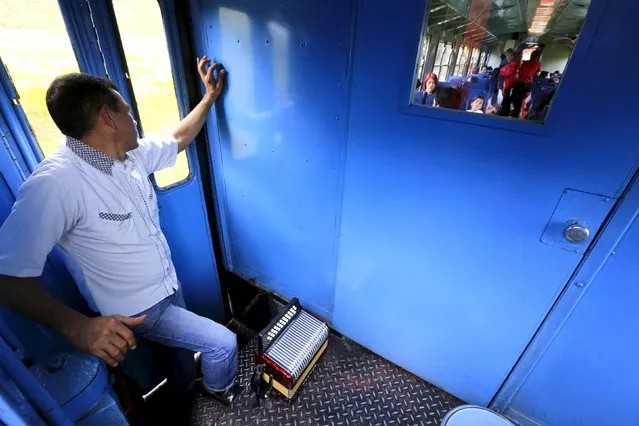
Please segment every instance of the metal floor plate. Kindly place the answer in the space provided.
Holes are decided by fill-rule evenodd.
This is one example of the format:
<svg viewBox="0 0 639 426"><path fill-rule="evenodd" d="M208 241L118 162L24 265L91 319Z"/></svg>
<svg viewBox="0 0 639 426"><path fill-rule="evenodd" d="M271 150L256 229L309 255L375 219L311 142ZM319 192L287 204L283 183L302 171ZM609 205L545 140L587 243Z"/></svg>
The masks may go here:
<svg viewBox="0 0 639 426"><path fill-rule="evenodd" d="M269 399L263 400L260 407L255 407L255 398L248 388L230 408L226 408L203 394L197 394L194 404L191 425L224 426L233 425L438 425L446 412L463 402L354 343L331 335L327 350L303 385L292 404L288 404L272 392ZM243 385L248 385L252 371L256 342L255 338L240 350L239 379Z"/></svg>

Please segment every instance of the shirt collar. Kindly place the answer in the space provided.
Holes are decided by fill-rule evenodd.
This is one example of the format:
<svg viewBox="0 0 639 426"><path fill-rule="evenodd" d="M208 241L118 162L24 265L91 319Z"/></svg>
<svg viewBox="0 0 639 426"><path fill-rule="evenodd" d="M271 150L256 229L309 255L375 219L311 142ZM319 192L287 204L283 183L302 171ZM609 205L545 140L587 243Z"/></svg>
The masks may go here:
<svg viewBox="0 0 639 426"><path fill-rule="evenodd" d="M106 174L111 175L114 163L114 159L73 137L67 136L66 139L66 146L75 154L83 160L95 168Z"/></svg>

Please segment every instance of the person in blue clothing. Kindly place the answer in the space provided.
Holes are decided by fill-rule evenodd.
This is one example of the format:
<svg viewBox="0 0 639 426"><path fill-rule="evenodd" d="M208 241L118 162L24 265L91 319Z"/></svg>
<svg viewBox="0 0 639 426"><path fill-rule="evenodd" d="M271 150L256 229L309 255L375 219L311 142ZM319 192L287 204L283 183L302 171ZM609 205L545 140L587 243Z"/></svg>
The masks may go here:
<svg viewBox="0 0 639 426"><path fill-rule="evenodd" d="M414 99L414 103L429 106L433 106L438 87L437 86L438 82L438 78L436 74L431 72L425 77L424 82L422 86L422 90L417 91Z"/></svg>
<svg viewBox="0 0 639 426"><path fill-rule="evenodd" d="M485 100L483 96L478 96L474 98L470 104L470 109L466 110L469 112L478 113L484 113L483 109L484 107Z"/></svg>

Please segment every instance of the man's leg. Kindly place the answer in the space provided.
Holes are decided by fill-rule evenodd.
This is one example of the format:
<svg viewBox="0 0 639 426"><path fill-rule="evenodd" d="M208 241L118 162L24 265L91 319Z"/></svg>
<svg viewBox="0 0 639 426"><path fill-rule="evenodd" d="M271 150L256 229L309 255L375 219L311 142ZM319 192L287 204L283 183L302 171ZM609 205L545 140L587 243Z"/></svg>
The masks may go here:
<svg viewBox="0 0 639 426"><path fill-rule="evenodd" d="M512 88L503 91L503 98L499 112L500 117L501 116L507 116L510 114L511 98Z"/></svg>
<svg viewBox="0 0 639 426"><path fill-rule="evenodd" d="M147 315L146 321L136 328L135 332L145 338L169 346L202 353L201 361L203 377L203 384L207 390L214 392L224 391L232 387L235 382L237 367L237 340L235 334L223 326L209 319L197 315L185 309L183 300L180 291L162 301L143 313Z"/></svg>
<svg viewBox="0 0 639 426"><path fill-rule="evenodd" d="M510 111L510 116L518 119L521 111L522 105L526 91L526 87L525 83L517 82L514 86L512 91L511 100L513 104L513 108L511 112Z"/></svg>

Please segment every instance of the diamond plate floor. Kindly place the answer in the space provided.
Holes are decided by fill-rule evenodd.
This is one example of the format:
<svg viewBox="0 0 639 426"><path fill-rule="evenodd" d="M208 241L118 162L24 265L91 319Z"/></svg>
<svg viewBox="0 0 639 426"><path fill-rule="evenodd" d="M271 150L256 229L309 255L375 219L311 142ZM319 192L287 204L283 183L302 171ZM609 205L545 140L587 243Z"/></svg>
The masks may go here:
<svg viewBox="0 0 639 426"><path fill-rule="evenodd" d="M191 424L212 426L243 425L396 425L438 425L446 412L462 402L434 386L418 378L354 343L331 335L328 349L302 387L292 405L289 405L272 393L270 398L262 401L261 407L254 407L255 397L247 390L231 408L227 409L205 395L197 394L194 404ZM241 349L239 377L243 384L248 384L252 370L253 355L255 351L256 340L252 340Z"/></svg>

